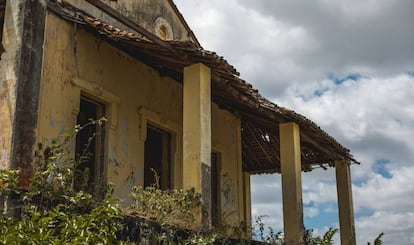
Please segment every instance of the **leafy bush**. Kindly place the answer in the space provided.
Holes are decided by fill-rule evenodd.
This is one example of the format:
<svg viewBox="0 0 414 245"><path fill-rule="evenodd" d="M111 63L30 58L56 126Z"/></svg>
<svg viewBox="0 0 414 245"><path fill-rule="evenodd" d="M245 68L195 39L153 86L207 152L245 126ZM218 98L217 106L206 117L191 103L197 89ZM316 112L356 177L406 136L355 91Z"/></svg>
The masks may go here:
<svg viewBox="0 0 414 245"><path fill-rule="evenodd" d="M79 164L88 157L85 149L80 156L74 157L70 150L72 142L78 132L86 127L104 123L105 119L100 119L83 126L76 126L74 130L62 134L47 147L39 145L35 155L35 170L28 189L24 190L19 189L19 170L0 170L0 244L135 244L128 241L121 241L118 235L125 229L123 221L124 215L119 206L118 200L111 198L113 187L109 184L99 183L98 193L92 194L87 191L87 171L81 174L83 180L80 187L74 189L75 168ZM260 216L256 221L256 229L249 227L244 223L236 227L225 224L218 225L208 232L195 229L197 222L194 211L203 209L199 194L192 190L162 190L156 184L145 188L138 186L134 187L131 196L135 202L128 213L152 221L141 223L138 239L132 238L141 244L250 244L250 239L246 239L246 234L258 229L258 236L265 244L283 244L283 236L281 232L276 233L269 227L269 232L265 232L265 228ZM332 244L332 239L338 229L331 228L321 237L312 237L312 232L308 230L305 237L306 244L313 245L319 245ZM374 241L374 245L381 244L382 232Z"/></svg>
<svg viewBox="0 0 414 245"><path fill-rule="evenodd" d="M375 239L374 241L374 245L381 245L383 244L382 239L381 239L384 234L382 231ZM368 244L369 245L370 245L369 241Z"/></svg>
<svg viewBox="0 0 414 245"><path fill-rule="evenodd" d="M312 237L312 230L306 230L305 233L305 243L309 245L329 245L333 244L333 236L340 230L337 228L332 228L332 227L328 229L322 237L318 236L319 237Z"/></svg>
<svg viewBox="0 0 414 245"><path fill-rule="evenodd" d="M131 207L128 213L150 220L157 222L159 229L152 229L148 227L149 232L144 231L141 235L141 241L151 241L151 244L212 244L216 239L218 235L213 232L207 233L197 229L198 227L195 215L202 207L200 194L196 193L194 189L186 190L160 190L158 181L151 186L146 187L138 186L133 187L132 198L135 202ZM159 180L157 173L153 170L156 180Z"/></svg>
<svg viewBox="0 0 414 245"><path fill-rule="evenodd" d="M166 225L166 224L178 226L182 228L194 228L196 225L196 219L194 215L194 210L201 209L200 194L196 193L194 189L184 191L175 189L171 190L161 190L157 183L148 187L137 186L133 187L133 192L131 193L132 199L136 202L131 207L132 212L141 217L156 221L162 225Z"/></svg>
<svg viewBox="0 0 414 245"><path fill-rule="evenodd" d="M7 200L9 208L1 206L0 215L0 244L103 244L114 243L117 239L116 234L121 227L120 223L122 212L118 205L118 201L110 198L111 190L110 186L107 187L108 193L102 200L85 191L74 191L73 184L75 167L83 157L75 159L70 152L70 144L77 132L83 128L91 125L103 123L104 119L91 121L90 125L75 128L74 132L66 132L53 141L51 145L45 149L39 144L35 157L35 171L30 183L28 190L18 190L18 170L0 170L0 200ZM15 196L20 196L15 200L11 200Z"/></svg>
<svg viewBox="0 0 414 245"><path fill-rule="evenodd" d="M253 230L255 231L253 235L255 237L266 244L272 244L279 245L283 244L283 236L282 232L279 232L275 233L273 229L274 228L268 227L266 233L265 225L262 221L262 218L266 216L257 216L255 220L255 226Z"/></svg>

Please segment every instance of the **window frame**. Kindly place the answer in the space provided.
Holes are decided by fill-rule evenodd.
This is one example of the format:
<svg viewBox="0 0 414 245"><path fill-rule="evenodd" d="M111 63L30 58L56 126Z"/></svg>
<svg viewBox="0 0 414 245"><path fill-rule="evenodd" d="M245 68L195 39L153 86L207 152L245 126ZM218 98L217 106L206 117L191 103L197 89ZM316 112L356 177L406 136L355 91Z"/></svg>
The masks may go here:
<svg viewBox="0 0 414 245"><path fill-rule="evenodd" d="M102 174L101 179L103 183L107 183L108 181L109 153L112 146L116 131L118 127L118 109L120 102L120 98L114 94L103 88L103 86L94 82L88 81L79 77L75 77L70 81L73 87L73 92L74 96L72 101L72 117L73 125L76 125L78 112L79 114L81 96L85 96L89 98L105 105L105 109L106 127L103 150L104 153L103 158Z"/></svg>
<svg viewBox="0 0 414 245"><path fill-rule="evenodd" d="M159 127L150 122L147 122L147 135L146 140L144 144L144 186L148 186L150 185L145 179L145 174L149 171L148 167L152 167L147 165L147 157L146 155L147 151L146 147L147 147L146 143L148 139L148 131L151 130L161 135L161 150L162 154L161 159L161 173L159 181L158 185L162 189L169 189L173 188L172 182L174 175L174 171L172 159L172 139L173 139L172 135L169 131Z"/></svg>
<svg viewBox="0 0 414 245"><path fill-rule="evenodd" d="M93 185L89 191L97 193L99 197L103 190L99 189L106 183L106 179L104 177L106 152L105 147L107 144L106 133L107 129L105 124L101 125L94 124L92 125L88 125L88 127L96 127L93 131L94 135L93 143L92 147L95 147L91 151L93 155L93 172L90 172L88 183L88 185L92 184ZM98 120L105 117L106 104L91 97L82 93L81 94L79 100L79 108L78 115L82 112L81 107L82 101L92 104L96 107L95 113L97 118L90 118L94 120ZM76 135L75 152L78 155L74 157L76 157L85 150L85 145L78 145L80 142L78 137L84 132L81 131ZM76 183L76 179L74 179L74 188L79 188ZM79 167L79 166L74 166L75 174ZM77 124L80 124L78 116L77 118ZM81 126L81 127L85 125L83 121ZM89 121L89 117L85 122ZM78 163L82 166L82 163L76 162ZM84 130L88 130L86 127ZM88 165L91 165L90 161ZM85 166L85 170L86 168L89 166ZM92 178L92 183L90 182Z"/></svg>

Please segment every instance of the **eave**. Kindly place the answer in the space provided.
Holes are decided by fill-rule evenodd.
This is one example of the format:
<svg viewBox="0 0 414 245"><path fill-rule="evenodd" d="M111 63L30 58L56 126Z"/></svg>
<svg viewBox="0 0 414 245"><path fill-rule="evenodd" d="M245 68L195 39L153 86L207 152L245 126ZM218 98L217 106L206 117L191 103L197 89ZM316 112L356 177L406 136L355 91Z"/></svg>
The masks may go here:
<svg viewBox="0 0 414 245"><path fill-rule="evenodd" d="M158 71L163 76L168 76L182 83L183 71L184 67L197 63L202 63L211 68L212 74L212 100L222 108L232 112L240 118L242 129L242 148L243 170L252 173L271 173L280 172L279 132L278 125L285 122L296 122L300 128L302 167L302 171L310 171L316 167L334 166L334 160L344 160L350 163L357 163L347 148L345 148L313 122L305 117L290 110L279 106L262 97L251 84L241 79L238 72L222 57L213 52L201 48L198 43L187 41L168 41L157 40L157 42L152 41L142 33L133 33L104 22L68 4L61 4L54 2L49 2L48 6L54 13L67 20L78 24L86 30ZM161 41L167 45L159 45Z"/></svg>

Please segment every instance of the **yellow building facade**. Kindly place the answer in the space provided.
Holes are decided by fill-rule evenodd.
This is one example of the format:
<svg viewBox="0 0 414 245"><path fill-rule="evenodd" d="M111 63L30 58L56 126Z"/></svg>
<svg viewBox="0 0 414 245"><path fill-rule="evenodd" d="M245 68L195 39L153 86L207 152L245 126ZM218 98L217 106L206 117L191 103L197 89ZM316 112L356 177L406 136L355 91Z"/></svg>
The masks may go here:
<svg viewBox="0 0 414 245"><path fill-rule="evenodd" d="M51 12L46 17L46 22L43 71L40 92L38 128L38 139L46 144L69 128L75 128L81 100L89 99L101 103L105 109L103 116L108 118L103 146L105 151L103 177L107 181L115 184L115 196L128 203L128 196L133 185L144 185L144 169L145 143L149 127L161 130L170 135L169 143L170 167L168 171L171 176L169 188L183 188L183 180L195 174L188 171L187 176L183 174L183 87L181 83L170 78L161 76L157 71L130 57L124 52L116 49L104 41L82 30L77 33L77 51L74 55L73 26L57 17ZM220 169L218 173L222 187L229 189L228 196L221 196L224 212L239 213L250 200L239 200L238 192L243 189L243 178L241 164L240 120L233 114L219 108L215 103L211 104L211 139L213 152L219 156ZM233 219L235 224L246 219L243 214Z"/></svg>
<svg viewBox="0 0 414 245"><path fill-rule="evenodd" d="M202 217L203 226L210 227L215 215L222 221L237 226L242 222L251 223L250 174L282 173L285 222L285 235L287 244L301 244L303 232L302 197L300 176L302 171L311 171L314 165L337 167L338 193L340 197L341 237L343 244L354 239L352 201L350 186L349 164L355 161L347 150L305 117L267 101L251 85L239 78L236 70L221 57L202 48L172 1L132 0L104 1L94 0L40 1L7 1L0 1L3 28L2 41L4 49L1 60L0 121L1 151L0 168L21 168L25 186L32 173L33 152L37 141L46 145L59 135L78 124L88 123L88 119L106 118L103 128L93 125L92 129L78 135L72 146L73 154L80 153L84 144L89 144L92 157L86 164L91 171L90 183L111 182L115 184L114 194L125 208L130 202L129 192L134 185L147 186L154 183L153 169L158 173L160 188L196 188L209 210L206 217ZM88 141L91 135L96 135L92 141Z"/></svg>

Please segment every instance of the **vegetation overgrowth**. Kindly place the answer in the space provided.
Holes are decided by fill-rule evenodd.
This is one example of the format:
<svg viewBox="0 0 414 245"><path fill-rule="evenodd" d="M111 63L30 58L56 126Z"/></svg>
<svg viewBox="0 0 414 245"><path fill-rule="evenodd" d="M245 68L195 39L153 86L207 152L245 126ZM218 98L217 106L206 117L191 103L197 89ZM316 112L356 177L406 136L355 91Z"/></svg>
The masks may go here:
<svg viewBox="0 0 414 245"><path fill-rule="evenodd" d="M84 128L103 124L106 119L94 120L83 126L76 126L74 130L68 131L62 134L47 147L39 145L35 155L34 168L34 174L27 189L19 188L19 170L0 170L0 244L247 244L251 243L250 235L255 232L254 236L266 244L283 244L283 236L281 232L276 233L270 228L266 229L259 216L256 220L255 227L249 227L245 222L236 227L225 224L219 225L207 232L196 228L197 219L194 215L194 210L203 208L200 195L193 190L161 190L156 182L153 186L144 188L140 186L134 187L131 193L132 203L130 209L122 210L117 199L112 198L113 185L105 183L100 183L92 195L88 186L88 169L84 170L80 175L76 175L77 165L82 163L88 157L86 149L80 156L73 156L70 149L76 134ZM150 222L142 222L138 237L124 236L120 235L125 228L123 220L126 215L140 217ZM306 244L313 245L333 244L333 237L339 230L331 227L322 237L312 237L312 230L307 230L304 239ZM81 187L74 188L74 176L82 176L82 181L76 181ZM374 241L375 245L382 244L382 232Z"/></svg>

